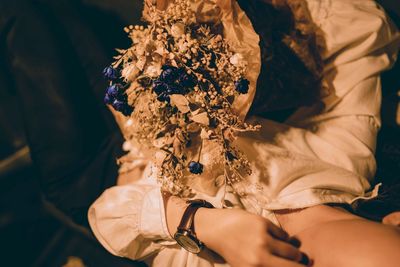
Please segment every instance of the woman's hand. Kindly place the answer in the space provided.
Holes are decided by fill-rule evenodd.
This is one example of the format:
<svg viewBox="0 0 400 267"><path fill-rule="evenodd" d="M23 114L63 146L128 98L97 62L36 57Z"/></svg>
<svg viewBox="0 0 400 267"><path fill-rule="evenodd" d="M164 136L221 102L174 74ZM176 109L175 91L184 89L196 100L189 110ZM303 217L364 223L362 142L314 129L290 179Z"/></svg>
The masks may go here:
<svg viewBox="0 0 400 267"><path fill-rule="evenodd" d="M308 261L306 255L301 253L297 247L290 243L295 243L299 246L299 242L289 238L288 234L268 220L260 216L238 209L214 209L200 208L195 215L194 227L198 238L210 249L222 256L231 266L236 267L258 266L263 267L295 267L306 266L298 263ZM185 201L177 197L168 195L164 195L164 200L166 204L166 212L168 228L172 236L174 235L187 205Z"/></svg>
<svg viewBox="0 0 400 267"><path fill-rule="evenodd" d="M195 217L195 225L198 238L205 243L207 247L222 256L230 265L242 267L251 266L274 267L278 266L285 267L296 267L304 266L300 262L305 259L305 255L300 252L298 248L289 243L290 239L288 234L268 220L264 218L239 209L212 209L200 208Z"/></svg>

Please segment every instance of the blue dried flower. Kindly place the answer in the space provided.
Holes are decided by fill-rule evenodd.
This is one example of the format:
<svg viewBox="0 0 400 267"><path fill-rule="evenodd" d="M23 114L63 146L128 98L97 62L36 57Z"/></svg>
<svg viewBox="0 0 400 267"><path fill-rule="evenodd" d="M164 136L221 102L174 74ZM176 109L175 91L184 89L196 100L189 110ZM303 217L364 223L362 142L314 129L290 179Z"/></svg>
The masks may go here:
<svg viewBox="0 0 400 267"><path fill-rule="evenodd" d="M113 108L118 111L122 111L126 105L126 102L115 99L112 103Z"/></svg>
<svg viewBox="0 0 400 267"><path fill-rule="evenodd" d="M113 96L112 98L108 93L106 93L104 99L104 103L107 104L112 104L112 103L114 100Z"/></svg>
<svg viewBox="0 0 400 267"><path fill-rule="evenodd" d="M134 108L130 106L129 106L127 103L121 111L122 114L126 116L130 116L132 113L134 109Z"/></svg>
<svg viewBox="0 0 400 267"><path fill-rule="evenodd" d="M186 74L182 68L178 68L167 65L162 66L163 71L158 79L154 81L152 87L154 92L158 95L157 99L160 101L169 103L170 99L170 95L175 94L186 94L188 91L188 87L193 87L196 83L195 77L191 75Z"/></svg>
<svg viewBox="0 0 400 267"><path fill-rule="evenodd" d="M174 91L175 91L173 87L168 87L167 92L166 90L166 94L170 95L174 93Z"/></svg>
<svg viewBox="0 0 400 267"><path fill-rule="evenodd" d="M203 171L203 165L201 163L192 161L192 162L189 163L189 171L194 174L201 174Z"/></svg>
<svg viewBox="0 0 400 267"><path fill-rule="evenodd" d="M120 90L120 85L118 84L113 84L107 88L106 93L107 95L108 93L109 97L116 98L120 95L121 91Z"/></svg>
<svg viewBox="0 0 400 267"><path fill-rule="evenodd" d="M183 73L179 76L178 80L179 84L184 87L187 88L192 88L197 84L197 80L195 76L187 74L188 73Z"/></svg>
<svg viewBox="0 0 400 267"><path fill-rule="evenodd" d="M180 86L176 84L168 84L162 81L158 80L157 80L153 82L153 91L158 95L157 100L158 100L162 102L170 102L170 95L175 94L184 94L185 90Z"/></svg>
<svg viewBox="0 0 400 267"><path fill-rule="evenodd" d="M103 71L103 74L106 79L112 81L117 80L119 76L119 74L118 70L117 70L111 66L106 67Z"/></svg>
<svg viewBox="0 0 400 267"><path fill-rule="evenodd" d="M116 99L112 102L112 105L115 110L120 112L126 116L129 116L133 111L133 107L129 106L129 104L127 102Z"/></svg>
<svg viewBox="0 0 400 267"><path fill-rule="evenodd" d="M124 94L121 94L116 97L117 100L127 103L128 101L128 96L125 92Z"/></svg>
<svg viewBox="0 0 400 267"><path fill-rule="evenodd" d="M167 91L169 87L166 83L162 81L157 80L153 82L153 86L152 87L154 92L158 95Z"/></svg>
<svg viewBox="0 0 400 267"><path fill-rule="evenodd" d="M239 80L235 82L235 87L236 91L240 93L241 94L247 94L249 89L249 81L247 79L241 78Z"/></svg>
<svg viewBox="0 0 400 267"><path fill-rule="evenodd" d="M179 77L181 70L175 67L167 65L164 65L162 68L163 70L159 78L160 80L165 82L168 83L172 83Z"/></svg>
<svg viewBox="0 0 400 267"><path fill-rule="evenodd" d="M183 88L179 85L175 84L168 86L167 92L169 95L174 94L184 94L185 92L184 88Z"/></svg>
<svg viewBox="0 0 400 267"><path fill-rule="evenodd" d="M165 102L170 103L170 96L165 92L161 93L159 96L158 94L157 100L161 102Z"/></svg>

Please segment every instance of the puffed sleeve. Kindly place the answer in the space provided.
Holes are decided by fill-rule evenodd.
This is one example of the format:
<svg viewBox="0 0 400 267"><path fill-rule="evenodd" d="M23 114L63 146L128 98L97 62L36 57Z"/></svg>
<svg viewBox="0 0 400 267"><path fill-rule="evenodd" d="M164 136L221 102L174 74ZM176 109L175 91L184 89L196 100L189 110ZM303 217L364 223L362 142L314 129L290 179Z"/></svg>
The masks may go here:
<svg viewBox="0 0 400 267"><path fill-rule="evenodd" d="M381 85L380 74L391 67L397 59L397 53L400 47L400 34L392 22L386 15L382 8L373 1L345 1L337 0L319 7L319 17L326 8L325 17L320 17L316 21L319 25L323 35L325 49L322 53L325 63L324 78L333 93L319 105L301 109L288 120L287 125L294 126L288 134L297 136L296 141L297 150L348 170L370 179L374 176L376 167L374 157L377 133L381 124L380 114L381 106ZM289 143L293 138L283 139L277 143Z"/></svg>
<svg viewBox="0 0 400 267"><path fill-rule="evenodd" d="M88 216L90 225L94 234L101 244L111 253L118 256L129 258L135 260L141 259L161 249L165 246L175 243L169 233L166 223L164 205L160 187L155 184L141 182L127 185L113 187L105 191L93 204L89 210Z"/></svg>
<svg viewBox="0 0 400 267"><path fill-rule="evenodd" d="M374 156L377 135L380 125L381 89L380 73L392 66L396 59L400 45L400 34L381 8L373 1L320 1L308 0L311 12L323 35L325 49L322 53L326 66L324 72L325 81L332 91L331 95L318 104L300 109L283 124L253 117L254 122L262 124L261 132L239 138L238 144L253 162L255 172L250 179L260 182L264 189L264 198L257 201L265 201L269 209L297 208L330 202L351 202L358 198L372 196L367 193L376 171L376 164ZM243 189L250 196L254 195L250 189Z"/></svg>

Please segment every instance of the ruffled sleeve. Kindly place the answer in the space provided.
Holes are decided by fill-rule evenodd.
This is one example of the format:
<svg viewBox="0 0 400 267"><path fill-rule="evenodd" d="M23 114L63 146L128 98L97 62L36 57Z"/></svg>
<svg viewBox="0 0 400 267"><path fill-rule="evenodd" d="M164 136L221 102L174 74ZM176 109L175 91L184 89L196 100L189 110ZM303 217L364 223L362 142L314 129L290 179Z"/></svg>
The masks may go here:
<svg viewBox="0 0 400 267"><path fill-rule="evenodd" d="M169 234L165 218L164 204L159 185L135 183L122 186L115 186L105 191L90 208L88 215L91 228L96 237L103 246L111 253L118 256L125 257L136 260L141 259L159 250L164 246L176 243Z"/></svg>

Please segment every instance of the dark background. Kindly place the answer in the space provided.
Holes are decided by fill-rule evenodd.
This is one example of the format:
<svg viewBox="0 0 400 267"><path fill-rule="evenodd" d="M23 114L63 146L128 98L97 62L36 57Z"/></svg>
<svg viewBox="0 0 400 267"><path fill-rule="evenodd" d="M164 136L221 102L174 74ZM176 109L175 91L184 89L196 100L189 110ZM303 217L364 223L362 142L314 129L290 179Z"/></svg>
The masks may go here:
<svg viewBox="0 0 400 267"><path fill-rule="evenodd" d="M111 116L101 102L106 84L101 75L102 68L111 62L115 47L129 47L129 41L123 30L123 26L139 23L142 2L136 0L0 0L0 266L62 266L70 256L80 257L86 266L139 266L136 263L111 256L96 242L87 227L86 212L88 205L107 187L115 183L117 167L113 164L120 153L121 137ZM399 63L395 69L383 75L383 86L384 102L382 111L384 124L380 134L377 154L378 164L377 181L384 181L389 189L398 183L400 168L400 131L396 115L398 111L400 84ZM359 209L372 218L378 218L397 204L372 203ZM394 20L400 25L400 3L396 0L381 0L382 4Z"/></svg>

